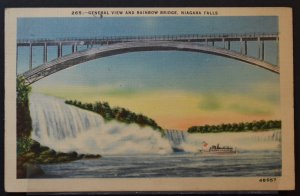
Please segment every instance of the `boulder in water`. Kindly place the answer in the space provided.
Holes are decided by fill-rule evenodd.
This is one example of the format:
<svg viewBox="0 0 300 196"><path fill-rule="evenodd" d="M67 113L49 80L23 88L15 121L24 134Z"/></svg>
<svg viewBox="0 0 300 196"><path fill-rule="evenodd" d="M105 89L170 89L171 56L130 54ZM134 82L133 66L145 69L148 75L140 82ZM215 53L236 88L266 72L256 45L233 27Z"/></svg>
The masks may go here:
<svg viewBox="0 0 300 196"><path fill-rule="evenodd" d="M87 154L83 156L83 159L94 159L99 158L102 156L98 154L96 155L91 154Z"/></svg>
<svg viewBox="0 0 300 196"><path fill-rule="evenodd" d="M29 178L33 178L40 177L44 175L44 172L38 165L34 164L27 163L23 165L24 168L26 172L26 177Z"/></svg>
<svg viewBox="0 0 300 196"><path fill-rule="evenodd" d="M40 156L55 156L56 154L57 153L53 150L49 150L51 149L41 152Z"/></svg>

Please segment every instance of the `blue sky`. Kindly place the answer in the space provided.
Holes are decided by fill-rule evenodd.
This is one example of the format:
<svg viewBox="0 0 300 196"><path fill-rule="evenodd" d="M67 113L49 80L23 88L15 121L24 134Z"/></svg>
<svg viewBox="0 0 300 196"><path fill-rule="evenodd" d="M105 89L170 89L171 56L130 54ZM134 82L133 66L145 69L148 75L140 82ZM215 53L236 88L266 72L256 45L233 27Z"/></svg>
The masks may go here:
<svg viewBox="0 0 300 196"><path fill-rule="evenodd" d="M18 19L18 38L22 39L33 38L47 38L76 37L111 36L128 35L137 35L178 34L186 34L235 33L239 33L260 32L265 33L278 31L277 17L267 16L259 17L130 17L112 18L106 17L101 19L97 18L22 18Z"/></svg>
<svg viewBox="0 0 300 196"><path fill-rule="evenodd" d="M98 91L103 94L108 93L118 95L120 99L124 99L130 94L147 91L164 91L199 93L199 97L216 92L223 94L230 93L239 96L247 95L254 99L261 100L277 105L279 100L279 75L263 69L238 61L222 57L207 54L186 52L154 51L150 52L134 52L90 61L59 72L33 84L33 90L67 98L71 98L69 93L63 93L68 90L73 91L79 86L94 89L90 91ZM263 33L271 33L278 32L278 17L268 17L150 17L92 18L24 18L18 19L17 39L29 39L44 38L53 39L69 37L87 37L153 35L204 34L233 33L248 33L252 32ZM266 43L266 60L274 64L277 64L277 46L275 42ZM28 68L28 48L19 48L19 59L17 69L19 73ZM42 48L37 47L33 50L34 66L42 64ZM254 56L258 54L256 42L249 43L249 55ZM49 58L55 58L55 48L49 47ZM232 49L239 50L239 43L232 43ZM257 93L258 86L268 88ZM89 100L88 97L73 95L84 100ZM126 105L131 109L135 109L133 103ZM64 52L68 53L70 48L65 47ZM89 94L93 92L85 92L81 94ZM115 100L115 104L123 103ZM139 109L142 113L148 113ZM61 87L65 88L59 91Z"/></svg>
<svg viewBox="0 0 300 196"><path fill-rule="evenodd" d="M53 82L78 84L91 85L106 82L110 83L118 80L123 81L131 77L132 85L136 84L135 80L141 83L144 79L146 83L149 78L156 76L156 80L149 83L149 87L161 86L162 83L169 87L173 86L175 80L178 84L180 88L189 88L201 83L206 83L206 87L224 88L226 86L232 89L231 86L237 84L237 81L248 83L248 79L253 80L250 82L258 82L265 77L273 79L278 77L272 73L252 66L248 66L244 63L216 56L204 54L183 52L141 52L139 53L133 53L106 58L88 62L84 65L75 67L70 70L50 76L49 79L53 77ZM18 20L18 31L17 35L18 39L26 39L45 38L52 39L70 37L92 37L113 36L136 35L164 35L187 34L242 33L257 32L269 33L278 32L277 17L126 17L124 18L40 18L23 18ZM27 69L28 65L28 48L19 48L19 54L18 71L19 73ZM266 59L272 63L277 64L277 56L276 45L273 43L266 43ZM35 47L33 51L34 55L33 64L36 66L42 64L42 47ZM249 44L249 54L255 57L258 53L255 42ZM56 57L55 47L49 47L49 60ZM232 43L232 49L239 50L238 43ZM212 82L210 78L217 78L220 83ZM112 73L111 78L101 77L101 75L106 75ZM64 52L70 52L70 47L65 47ZM121 70L114 72L109 71L116 68ZM128 72L126 77L122 74L125 70ZM68 76L68 80L64 81L65 76L65 72ZM231 77L232 72L236 72L235 77ZM177 78L183 79L178 82ZM230 76L230 80L225 79ZM168 82L162 78L167 78ZM197 79L194 81L190 78Z"/></svg>

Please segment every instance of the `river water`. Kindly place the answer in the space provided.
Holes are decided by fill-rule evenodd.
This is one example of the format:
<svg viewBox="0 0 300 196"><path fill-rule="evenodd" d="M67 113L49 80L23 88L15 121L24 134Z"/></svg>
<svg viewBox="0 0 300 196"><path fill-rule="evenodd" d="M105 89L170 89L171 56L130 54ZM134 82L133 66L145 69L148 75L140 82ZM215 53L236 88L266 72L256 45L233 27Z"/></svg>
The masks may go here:
<svg viewBox="0 0 300 196"><path fill-rule="evenodd" d="M163 138L160 133L148 127L142 128L134 124L129 125L114 121L106 123L100 115L65 104L64 100L39 94L32 94L30 98L30 110L33 124L32 138L43 144L57 151L66 152L75 151L79 153L100 154L104 157L97 159L80 160L68 163L56 164L46 164L40 165L46 174L42 178L122 178L149 177L212 177L217 176L221 177L232 176L281 176L281 130L258 132L225 133L211 134L189 134L185 132L173 130L168 130ZM204 142L213 145L219 144L232 146L238 149L239 153L228 155L206 155L198 153ZM181 152L173 152L176 147Z"/></svg>
<svg viewBox="0 0 300 196"><path fill-rule="evenodd" d="M198 154L188 153L175 153L167 155L154 155L132 156L104 156L103 158L91 160L80 160L65 164L53 164L41 165L42 169L46 172L45 178L125 178L148 177L154 178L157 177L225 177L266 176L281 176L281 156L279 151L260 151L258 152L243 152L233 155L206 156Z"/></svg>

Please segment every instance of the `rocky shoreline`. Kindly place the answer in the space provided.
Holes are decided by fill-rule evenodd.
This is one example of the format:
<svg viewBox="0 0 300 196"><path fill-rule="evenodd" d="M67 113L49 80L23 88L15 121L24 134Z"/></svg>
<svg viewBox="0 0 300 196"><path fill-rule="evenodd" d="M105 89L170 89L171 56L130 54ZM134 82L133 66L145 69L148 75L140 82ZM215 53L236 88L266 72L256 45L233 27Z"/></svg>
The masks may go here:
<svg viewBox="0 0 300 196"><path fill-rule="evenodd" d="M58 152L45 146L39 145L41 144L33 140L31 140L31 144L28 150L17 155L17 177L20 178L33 178L42 176L44 173L40 167L39 168L39 164L46 164L65 163L77 160L84 159L94 159L99 158L102 156L98 154L79 154L76 152L72 152L66 153L62 152Z"/></svg>

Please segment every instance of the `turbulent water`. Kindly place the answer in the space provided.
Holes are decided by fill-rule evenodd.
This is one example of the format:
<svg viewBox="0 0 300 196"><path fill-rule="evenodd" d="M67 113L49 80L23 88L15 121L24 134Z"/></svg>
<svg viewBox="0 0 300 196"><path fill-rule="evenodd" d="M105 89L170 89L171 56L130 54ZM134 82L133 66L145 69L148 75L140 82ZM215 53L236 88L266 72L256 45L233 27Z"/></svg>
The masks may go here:
<svg viewBox="0 0 300 196"><path fill-rule="evenodd" d="M106 154L164 154L173 152L171 146L167 139L161 137L160 133L148 127L146 128L142 128L134 124L128 125L124 123L119 123L114 121L106 122L104 120L100 115L72 106L65 104L63 100L56 98L39 94L32 94L30 97L30 110L33 128L32 137L39 142L56 150L65 152L76 151L79 153L89 153L105 155Z"/></svg>
<svg viewBox="0 0 300 196"><path fill-rule="evenodd" d="M143 128L133 124L129 125L115 121L105 122L100 115L65 104L64 100L40 94L31 94L30 99L30 110L33 128L32 137L41 143L58 151L66 152L75 151L79 153L98 154L105 155L101 159L91 160L80 160L68 163L54 164L45 164L41 166L45 173L45 178L55 177L60 178L90 177L105 178L124 177L128 178L133 177L202 177L225 176L281 176L281 130L254 132L226 133L189 134L183 131L167 130L164 137L158 132L150 128ZM199 150L217 144L236 147L239 153L228 155L207 155L199 154Z"/></svg>
<svg viewBox="0 0 300 196"><path fill-rule="evenodd" d="M166 130L165 133L166 133L166 137L167 137L169 141L172 146L173 147L177 147L184 143L185 142L186 142L187 133L182 131L172 130Z"/></svg>
<svg viewBox="0 0 300 196"><path fill-rule="evenodd" d="M135 124L128 125L114 121L107 122L99 115L64 103L64 100L40 94L32 94L30 97L30 108L33 124L33 132L32 137L42 144L63 152L76 151L80 153L90 153L115 155L118 154L161 154L172 153L172 148L180 149L186 152L196 152L204 148L203 143L208 143L207 147L217 144L236 147L240 150L272 150L280 148L281 140L281 130L254 132L224 133L190 134L182 131L170 130L166 131L165 137L161 137L160 133L148 127L142 128Z"/></svg>
<svg viewBox="0 0 300 196"><path fill-rule="evenodd" d="M248 151L232 155L212 156L208 156L190 153L176 153L165 155L126 156L106 156L100 159L92 160L80 160L65 164L50 164L41 166L46 174L43 178L125 178L148 177L154 178L157 177L227 177L234 176L238 177L255 176L281 176L281 166L280 151L264 151L254 152Z"/></svg>
<svg viewBox="0 0 300 196"><path fill-rule="evenodd" d="M281 141L281 130L266 131L254 132L222 133L216 133L194 134L189 134L182 131L169 130L165 133L170 142L172 146L178 148L176 149L181 149L186 152L197 152L201 149L205 149L210 147L210 146L219 144L221 146L230 146L235 147L239 150L249 150L253 151L266 150L276 150L280 149ZM206 148L203 144L207 144Z"/></svg>

